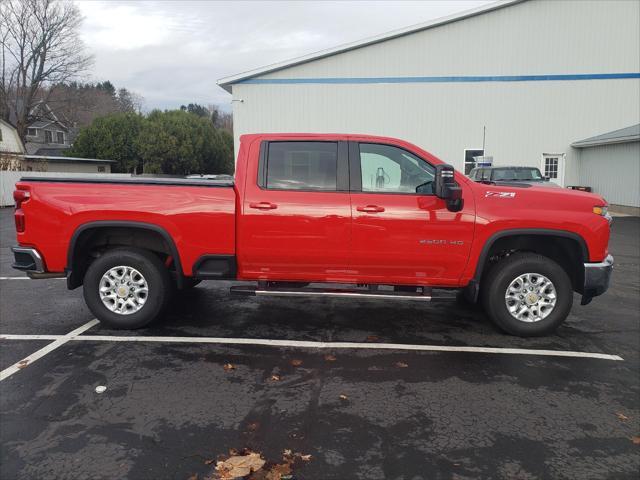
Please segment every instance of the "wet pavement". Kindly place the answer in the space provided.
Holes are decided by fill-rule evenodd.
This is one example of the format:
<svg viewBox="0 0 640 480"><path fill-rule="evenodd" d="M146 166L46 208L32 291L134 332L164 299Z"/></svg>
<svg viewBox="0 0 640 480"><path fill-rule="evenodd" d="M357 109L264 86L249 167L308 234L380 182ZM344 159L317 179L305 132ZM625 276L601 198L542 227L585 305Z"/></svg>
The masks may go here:
<svg viewBox="0 0 640 480"><path fill-rule="evenodd" d="M370 343L368 350L190 343L71 340L0 383L0 479L72 478L188 479L196 473L201 480L213 474L212 460L232 449L250 448L276 463L285 449L312 455L311 460L293 468L295 479L637 478L640 467L640 446L632 441L640 432L640 218L624 217L614 222L611 250L617 261L610 292L582 308L577 296L570 317L554 336L526 340L501 334L478 309L454 303L424 305L378 300L274 299L229 296L229 282L207 282L175 298L165 319L153 327L132 332L108 330L97 324L80 336L139 337L212 337ZM83 302L81 290L68 291L63 280L0 280L0 335L64 335L93 319ZM420 345L494 347L602 353L622 356L623 361L467 352L415 352L374 348L380 342ZM53 341L28 339L0 340L0 369L4 369ZM13 243L12 209L1 209L0 214L0 275L16 277L7 247ZM95 393L98 385L106 386L105 393Z"/></svg>

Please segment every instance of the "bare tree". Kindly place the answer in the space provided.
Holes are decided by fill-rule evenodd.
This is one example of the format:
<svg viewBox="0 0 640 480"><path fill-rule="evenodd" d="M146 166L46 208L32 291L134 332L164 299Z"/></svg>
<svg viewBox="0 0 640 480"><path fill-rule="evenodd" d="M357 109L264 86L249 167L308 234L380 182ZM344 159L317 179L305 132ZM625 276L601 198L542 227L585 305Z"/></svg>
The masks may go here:
<svg viewBox="0 0 640 480"><path fill-rule="evenodd" d="M78 35L78 28L82 19L78 7L68 0L0 0L0 43L2 65L0 69L0 114L6 118L13 117L19 135L24 141L28 125L35 120L42 110L33 108L39 103L45 102L53 84L65 82L81 75L92 63L92 58L85 53L84 46Z"/></svg>

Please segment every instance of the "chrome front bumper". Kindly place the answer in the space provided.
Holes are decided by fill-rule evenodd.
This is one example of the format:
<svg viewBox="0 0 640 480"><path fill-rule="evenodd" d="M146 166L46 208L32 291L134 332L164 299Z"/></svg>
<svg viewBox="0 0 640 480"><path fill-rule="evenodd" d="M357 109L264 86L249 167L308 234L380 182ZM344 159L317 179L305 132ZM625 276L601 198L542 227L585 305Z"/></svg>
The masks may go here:
<svg viewBox="0 0 640 480"><path fill-rule="evenodd" d="M608 255L604 261L596 263L584 263L584 284L583 295L581 304L586 305L591 301L593 297L598 296L606 292L609 286L614 264L614 259L612 255Z"/></svg>

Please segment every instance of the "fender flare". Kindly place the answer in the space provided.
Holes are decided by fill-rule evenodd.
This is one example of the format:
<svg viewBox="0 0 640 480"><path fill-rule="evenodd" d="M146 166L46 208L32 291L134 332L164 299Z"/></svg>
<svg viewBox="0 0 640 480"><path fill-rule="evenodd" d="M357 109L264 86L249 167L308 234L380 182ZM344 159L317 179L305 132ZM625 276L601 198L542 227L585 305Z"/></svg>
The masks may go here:
<svg viewBox="0 0 640 480"><path fill-rule="evenodd" d="M475 303L478 297L480 288L480 282L489 252L494 243L499 239L512 236L525 235L554 236L572 239L576 241L580 247L583 260L583 262L587 262L589 258L589 252L586 242L582 236L574 232L564 230L546 229L505 229L493 233L486 241L483 246L477 262L474 275L465 289L465 296L471 301Z"/></svg>
<svg viewBox="0 0 640 480"><path fill-rule="evenodd" d="M177 276L176 280L179 289L183 287L184 275L178 250L172 237L164 228L154 224L144 222L132 221L93 221L82 224L76 228L69 243L67 254L67 265L64 270L67 274L67 285L69 289L74 289L81 285L82 279L79 279L74 276L73 267L74 256L78 240L81 234L88 230L101 228L118 227L151 231L159 234L167 244L174 261Z"/></svg>

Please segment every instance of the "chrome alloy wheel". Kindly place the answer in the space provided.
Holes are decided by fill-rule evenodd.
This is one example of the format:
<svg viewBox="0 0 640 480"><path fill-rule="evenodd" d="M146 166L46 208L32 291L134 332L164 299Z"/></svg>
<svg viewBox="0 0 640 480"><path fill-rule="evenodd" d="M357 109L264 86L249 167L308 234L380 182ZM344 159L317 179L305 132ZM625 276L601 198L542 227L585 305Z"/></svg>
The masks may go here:
<svg viewBox="0 0 640 480"><path fill-rule="evenodd" d="M148 285L146 280L142 274L134 268L127 266L117 266L108 270L102 277L99 284L99 291L100 297L104 305L112 312L122 315L128 315L138 312L144 305L148 297Z"/></svg>
<svg viewBox="0 0 640 480"><path fill-rule="evenodd" d="M537 322L547 317L553 310L556 304L557 296L556 290L554 285L546 276L536 273L525 273L515 278L508 286L505 295L505 303L510 314L517 320L528 323Z"/></svg>

